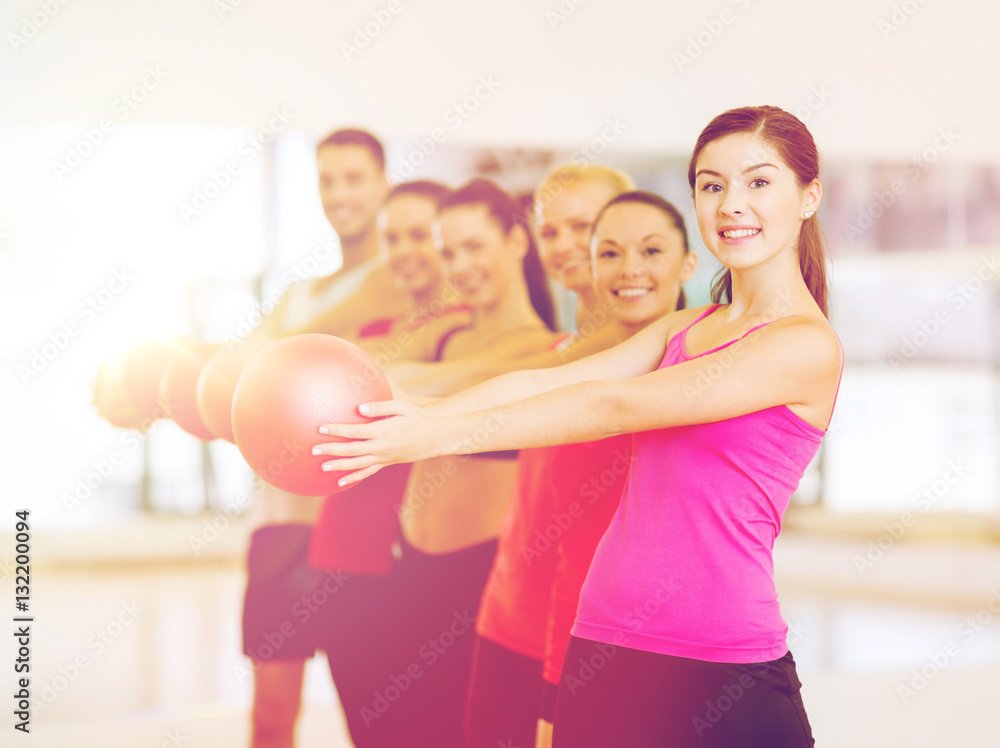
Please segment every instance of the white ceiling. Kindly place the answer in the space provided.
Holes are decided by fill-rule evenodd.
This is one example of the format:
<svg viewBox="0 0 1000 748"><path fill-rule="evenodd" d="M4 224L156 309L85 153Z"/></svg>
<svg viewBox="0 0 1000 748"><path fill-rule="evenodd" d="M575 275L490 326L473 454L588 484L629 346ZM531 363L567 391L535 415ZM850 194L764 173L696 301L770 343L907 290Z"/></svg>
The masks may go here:
<svg viewBox="0 0 1000 748"><path fill-rule="evenodd" d="M616 147L684 156L707 120L724 109L745 104L771 103L793 110L808 106L811 91L825 91L822 104L809 114L809 124L827 158L896 160L912 157L933 144L940 127L958 137L944 158L1000 164L1000 44L1000 4L983 1L867 0L816 3L799 0L734 0L676 3L635 0L513 0L492 4L446 0L382 0L348 3L181 0L165 3L86 0L16 0L6 3L0 59L0 125L87 124L111 116L116 99L142 81L147 66L159 66L167 77L128 117L132 123L264 126L277 106L294 114L294 125L314 137L347 122L368 126L388 139L414 140L441 126L452 143L575 148L598 136L609 116L625 125ZM492 76L498 87L467 120L447 119L450 107L475 91L480 76ZM347 60L343 46L375 12L392 19L359 53ZM690 65L677 62L695 36L708 38L710 25L721 31ZM46 22L33 38L16 39L31 15ZM891 19L907 19L887 39L878 24ZM553 27L559 9L572 11ZM49 20L40 7L59 8ZM221 15L224 2L237 7Z"/></svg>

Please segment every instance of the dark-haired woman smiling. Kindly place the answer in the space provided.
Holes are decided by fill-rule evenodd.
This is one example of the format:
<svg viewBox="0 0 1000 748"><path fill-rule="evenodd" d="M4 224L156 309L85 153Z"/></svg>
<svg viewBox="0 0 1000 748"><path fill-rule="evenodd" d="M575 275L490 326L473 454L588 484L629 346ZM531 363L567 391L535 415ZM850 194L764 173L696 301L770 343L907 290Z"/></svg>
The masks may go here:
<svg viewBox="0 0 1000 748"><path fill-rule="evenodd" d="M417 461L413 466L399 514L402 531L401 551L391 573L392 611L397 621L390 645L396 663L391 676L407 675L409 686L383 715L374 701L366 713L373 726L391 720L411 748L464 748L463 729L464 708L479 600L496 551L496 539L512 490L517 468L517 451L504 451L465 458L446 457ZM529 355L549 347L556 338L552 331L552 307L544 274L523 222L519 205L491 181L475 180L441 199L435 224L439 253L446 278L458 291L473 317L469 325L449 336L440 347L440 359L458 361L498 345L516 355ZM487 430L462 436L472 443L487 436ZM383 687L399 689L390 678Z"/></svg>

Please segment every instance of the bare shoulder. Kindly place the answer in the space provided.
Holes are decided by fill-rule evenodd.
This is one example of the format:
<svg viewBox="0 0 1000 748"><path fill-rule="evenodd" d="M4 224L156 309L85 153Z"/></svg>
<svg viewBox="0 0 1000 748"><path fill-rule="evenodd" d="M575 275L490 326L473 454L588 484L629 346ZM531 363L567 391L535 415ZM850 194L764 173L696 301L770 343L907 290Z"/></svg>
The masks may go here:
<svg viewBox="0 0 1000 748"><path fill-rule="evenodd" d="M777 320L759 330L769 379L786 388L788 399L785 404L799 418L823 431L828 427L839 387L843 364L843 349L837 336L825 318L810 314L803 314Z"/></svg>
<svg viewBox="0 0 1000 748"><path fill-rule="evenodd" d="M814 372L834 372L839 376L843 360L843 350L839 339L828 321L824 318L809 314L800 314L776 320L761 330L770 330L776 344L780 342L781 347Z"/></svg>

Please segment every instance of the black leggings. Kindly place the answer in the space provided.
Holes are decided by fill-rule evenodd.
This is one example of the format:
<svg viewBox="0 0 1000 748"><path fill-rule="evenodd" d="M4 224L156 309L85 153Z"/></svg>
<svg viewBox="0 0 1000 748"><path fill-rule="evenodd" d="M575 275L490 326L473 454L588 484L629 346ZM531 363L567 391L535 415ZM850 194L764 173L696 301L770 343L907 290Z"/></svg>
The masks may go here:
<svg viewBox="0 0 1000 748"><path fill-rule="evenodd" d="M353 740L357 748L380 748L402 744L410 748L465 748L463 729L466 698L475 633L474 626L480 600L496 551L495 539L453 553L428 555L403 542L401 556L389 576L389 598L382 621L372 631L355 633L375 645L375 662L369 665L363 699L345 706Z"/></svg>
<svg viewBox="0 0 1000 748"><path fill-rule="evenodd" d="M541 713L542 679L542 662L520 654L476 634L473 653L466 713L466 741L468 748L495 748L499 745L523 746L530 748L534 745L538 719Z"/></svg>
<svg viewBox="0 0 1000 748"><path fill-rule="evenodd" d="M646 652L572 637L563 669L557 701L552 748L606 748L614 745L641 748L810 748L814 743L800 694L800 685L791 653L771 662L751 664L714 663Z"/></svg>
<svg viewBox="0 0 1000 748"><path fill-rule="evenodd" d="M395 727L372 709L376 691L383 690L396 664L391 647L395 633L396 614L391 597L391 580L387 577L355 575L345 580L336 616L327 625L322 645L326 652L330 670L353 742L360 748L403 748L405 742Z"/></svg>

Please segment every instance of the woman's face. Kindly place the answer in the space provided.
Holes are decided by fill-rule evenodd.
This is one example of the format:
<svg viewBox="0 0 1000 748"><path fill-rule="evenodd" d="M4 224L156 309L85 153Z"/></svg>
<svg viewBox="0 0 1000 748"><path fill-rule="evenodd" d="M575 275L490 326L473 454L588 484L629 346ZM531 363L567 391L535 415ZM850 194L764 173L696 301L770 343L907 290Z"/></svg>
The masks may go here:
<svg viewBox="0 0 1000 748"><path fill-rule="evenodd" d="M758 136L743 133L726 136L705 146L696 160L695 205L700 232L706 246L721 263L732 270L742 270L776 261L797 261L797 244L804 212L818 208L823 188L817 179L803 189L794 173L771 145Z"/></svg>
<svg viewBox="0 0 1000 748"><path fill-rule="evenodd" d="M613 301L615 319L630 327L643 326L676 309L682 283L692 276L697 266L697 256L692 252L685 252L683 235L670 217L657 208L646 204L626 202L614 205L605 212L594 232L595 268L598 291Z"/></svg>
<svg viewBox="0 0 1000 748"><path fill-rule="evenodd" d="M386 252L389 267L398 284L411 294L417 294L432 288L439 282L442 274L440 258L434 243L432 227L438 206L432 199L418 195L404 194L391 199L382 210L379 219L379 231L382 245Z"/></svg>
<svg viewBox="0 0 1000 748"><path fill-rule="evenodd" d="M599 211L614 195L611 189L601 184L581 182L566 188L544 205L539 205L536 210L536 233L541 261L548 277L568 290L577 291L593 286L590 258L590 241L593 222Z"/></svg>
<svg viewBox="0 0 1000 748"><path fill-rule="evenodd" d="M498 303L518 277L523 277L522 262L526 248L525 242L517 240L517 228L506 235L486 206L472 204L448 208L439 213L435 225L438 236L438 248L446 278L463 296L466 303L477 309L489 308Z"/></svg>

